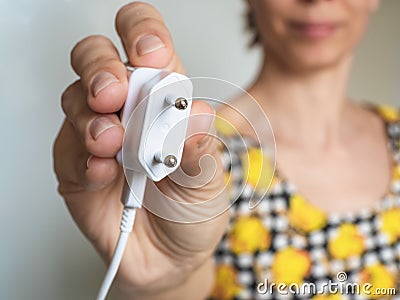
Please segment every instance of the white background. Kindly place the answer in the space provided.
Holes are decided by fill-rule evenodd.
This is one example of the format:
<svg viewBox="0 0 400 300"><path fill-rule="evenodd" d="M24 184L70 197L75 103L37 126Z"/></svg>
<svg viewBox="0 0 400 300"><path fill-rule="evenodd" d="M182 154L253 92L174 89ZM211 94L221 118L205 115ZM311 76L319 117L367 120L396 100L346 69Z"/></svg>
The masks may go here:
<svg viewBox="0 0 400 300"><path fill-rule="evenodd" d="M114 28L114 13L127 1L85 0L16 0L12 1L0 0L0 104L0 186L0 299L41 299L93 299L102 278L105 268L93 249L76 228L56 190L56 183L52 168L52 144L61 123L60 95L65 86L76 78L69 66L69 51L78 40L89 34L105 34L118 43ZM224 79L245 87L250 81L257 68L260 53L245 49L249 37L244 30L244 1L180 0L155 0L150 2L156 5L164 16L173 36L176 47L190 76L209 76ZM381 11L374 17L368 36L359 50L349 94L355 98L400 105L400 17L400 0L383 0Z"/></svg>

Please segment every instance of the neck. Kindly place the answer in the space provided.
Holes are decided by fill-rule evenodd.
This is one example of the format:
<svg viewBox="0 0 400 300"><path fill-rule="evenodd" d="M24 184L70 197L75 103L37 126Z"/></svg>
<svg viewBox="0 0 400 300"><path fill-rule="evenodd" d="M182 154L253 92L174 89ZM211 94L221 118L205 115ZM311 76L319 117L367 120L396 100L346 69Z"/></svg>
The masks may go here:
<svg viewBox="0 0 400 300"><path fill-rule="evenodd" d="M306 73L290 72L268 61L264 63L257 79L250 90L268 115L277 139L301 143L307 142L308 146L316 147L334 143L339 141L346 116L346 112L350 106L346 96L347 90L347 85L352 59L350 58L332 67L321 70Z"/></svg>

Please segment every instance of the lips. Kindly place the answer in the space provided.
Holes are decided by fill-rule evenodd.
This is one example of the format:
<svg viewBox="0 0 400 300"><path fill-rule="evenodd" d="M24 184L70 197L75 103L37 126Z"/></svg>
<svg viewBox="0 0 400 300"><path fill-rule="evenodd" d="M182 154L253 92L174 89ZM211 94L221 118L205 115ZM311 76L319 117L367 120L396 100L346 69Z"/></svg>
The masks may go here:
<svg viewBox="0 0 400 300"><path fill-rule="evenodd" d="M293 21L289 23L290 28L296 32L296 33L308 38L315 39L320 38L324 38L330 36L338 29L339 25L338 23L328 22L305 22Z"/></svg>

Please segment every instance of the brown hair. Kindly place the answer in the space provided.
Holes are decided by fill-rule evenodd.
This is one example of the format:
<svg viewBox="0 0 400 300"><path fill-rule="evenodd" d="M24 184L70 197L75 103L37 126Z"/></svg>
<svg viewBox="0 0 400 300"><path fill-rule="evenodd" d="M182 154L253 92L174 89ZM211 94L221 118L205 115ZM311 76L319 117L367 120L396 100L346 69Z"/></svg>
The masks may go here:
<svg viewBox="0 0 400 300"><path fill-rule="evenodd" d="M246 23L246 28L251 34L251 38L248 46L251 48L256 46L259 44L260 40L259 32L258 32L254 16L252 12L250 7L248 7L246 13L246 19L247 25Z"/></svg>

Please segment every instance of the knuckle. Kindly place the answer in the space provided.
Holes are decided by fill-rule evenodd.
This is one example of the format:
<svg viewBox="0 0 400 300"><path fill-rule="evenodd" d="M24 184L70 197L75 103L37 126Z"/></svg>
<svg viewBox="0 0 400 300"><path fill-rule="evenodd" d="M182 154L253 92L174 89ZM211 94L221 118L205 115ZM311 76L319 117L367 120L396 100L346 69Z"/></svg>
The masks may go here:
<svg viewBox="0 0 400 300"><path fill-rule="evenodd" d="M151 29L155 29L166 30L167 28L164 23L160 20L151 16L147 16L142 19L133 26L133 28L142 29L142 30L147 28Z"/></svg>
<svg viewBox="0 0 400 300"><path fill-rule="evenodd" d="M60 142L56 140L53 147L53 170L59 183L63 182L64 169L63 169L61 160L63 159L60 154Z"/></svg>
<svg viewBox="0 0 400 300"><path fill-rule="evenodd" d="M66 142L67 141L66 136L67 126L66 126L68 121L66 120L65 119L52 146L53 166L53 170L59 182L61 182L64 173L63 162L65 158L65 154Z"/></svg>
<svg viewBox="0 0 400 300"><path fill-rule="evenodd" d="M57 175L59 170L58 165L58 160L61 144L61 130L60 130L53 144L52 150L53 162L53 170L54 170Z"/></svg>
<svg viewBox="0 0 400 300"><path fill-rule="evenodd" d="M128 27L132 27L132 25L139 23L144 19L148 18L152 18L160 22L164 22L161 14L155 7L148 3L140 2L134 2L124 6L118 11L115 22L116 27L117 31L120 35L124 32L121 31L124 30Z"/></svg>
<svg viewBox="0 0 400 300"><path fill-rule="evenodd" d="M136 2L129 3L121 7L116 16L117 21L123 19L129 15L128 17L141 15L139 14L147 11L150 12L155 12L159 14L158 10L152 5L148 3L139 1L134 1Z"/></svg>
<svg viewBox="0 0 400 300"><path fill-rule="evenodd" d="M90 124L94 118L92 115L91 111L83 110L76 112L76 128L79 132L79 134L85 136Z"/></svg>
<svg viewBox="0 0 400 300"><path fill-rule="evenodd" d="M61 97L61 106L64 113L69 119L71 112L71 104L72 106L74 102L72 98L73 98L74 93L75 89L79 87L80 83L79 79L66 88L62 94Z"/></svg>
<svg viewBox="0 0 400 300"><path fill-rule="evenodd" d="M126 40L133 44L127 45L128 47L136 43L138 39L144 35L153 33L159 36L163 37L167 37L167 43L170 37L169 31L166 26L163 22L153 17L148 16L135 23L134 22L126 33Z"/></svg>
<svg viewBox="0 0 400 300"><path fill-rule="evenodd" d="M102 35L93 35L86 37L80 41L75 45L71 51L70 58L71 64L75 71L79 71L85 68L85 64L87 59L81 59L87 56L86 54L94 49L99 48L95 46L99 46L110 45L114 46L110 40L106 37ZM88 57L92 58L92 54Z"/></svg>
<svg viewBox="0 0 400 300"><path fill-rule="evenodd" d="M96 75L102 71L106 71L113 74L118 77L118 74L125 73L125 67L121 60L117 59L112 56L104 55L106 56L100 56L95 58L82 70L81 75L82 80L85 86L90 85L94 79Z"/></svg>
<svg viewBox="0 0 400 300"><path fill-rule="evenodd" d="M78 42L76 43L71 52L71 56L74 58L75 57L79 57L81 53L85 52L85 51L88 47L88 46L99 43L100 42L109 41L108 38L102 35L91 35L84 38Z"/></svg>
<svg viewBox="0 0 400 300"><path fill-rule="evenodd" d="M165 24L161 21L153 17L148 16L142 19L138 22L132 25L132 26L126 34L127 41L134 43L130 45L132 45L136 43L139 38L145 35L149 34L153 34L157 35L165 41L163 42L169 43L171 38L169 31Z"/></svg>

